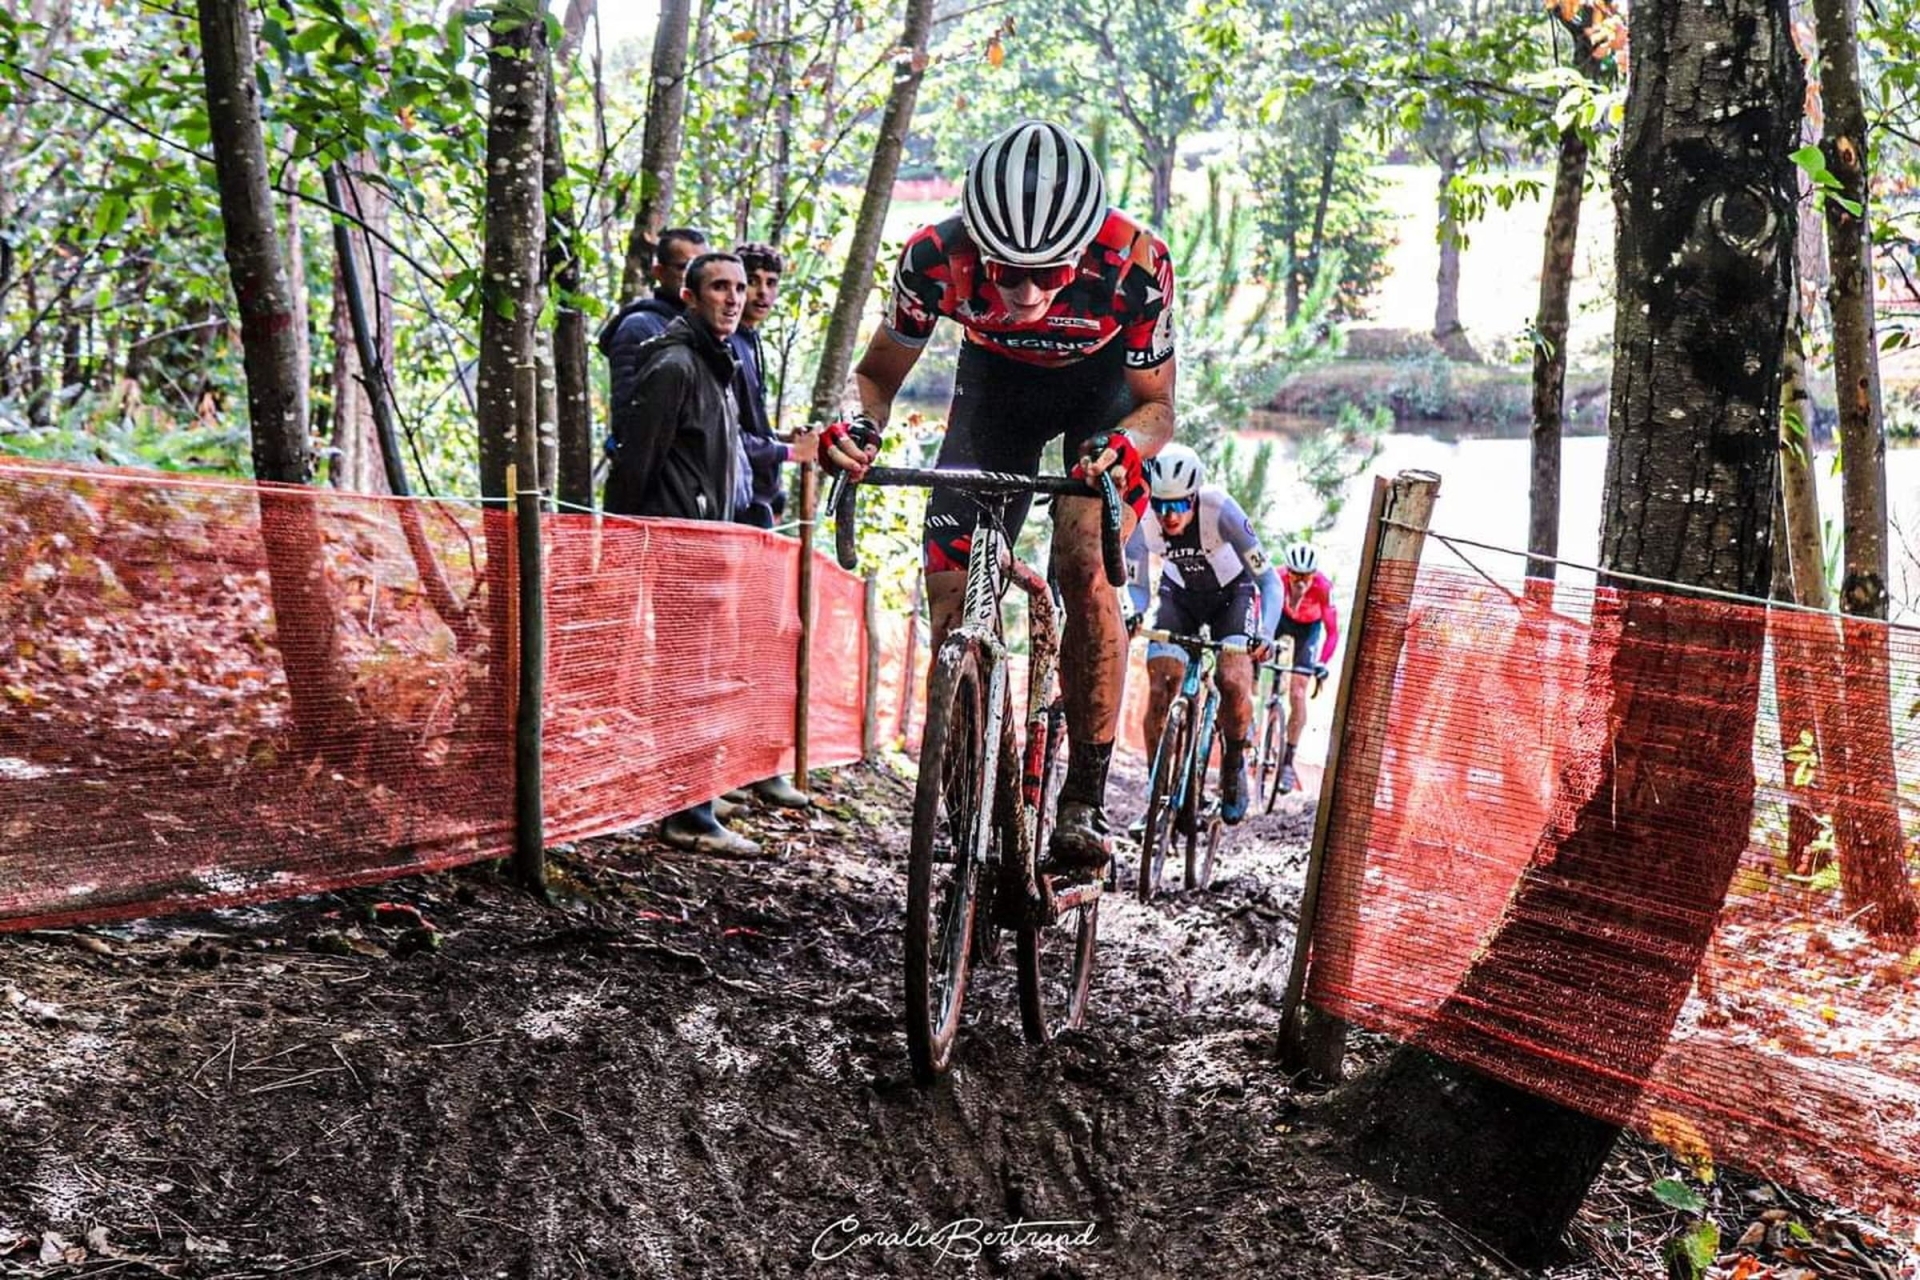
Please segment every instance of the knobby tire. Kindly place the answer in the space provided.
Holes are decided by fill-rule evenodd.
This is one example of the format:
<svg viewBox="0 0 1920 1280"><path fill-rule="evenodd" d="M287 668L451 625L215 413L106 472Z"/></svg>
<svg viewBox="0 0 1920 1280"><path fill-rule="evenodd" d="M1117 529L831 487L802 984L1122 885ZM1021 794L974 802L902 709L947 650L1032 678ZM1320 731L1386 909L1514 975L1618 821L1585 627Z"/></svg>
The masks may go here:
<svg viewBox="0 0 1920 1280"><path fill-rule="evenodd" d="M984 741L986 702L978 645L963 636L953 636L943 646L930 676L909 856L905 955L906 1029L913 1074L919 1085L929 1085L949 1068L961 1018L967 982L980 866L974 855L981 823L991 820L987 810L989 758Z"/></svg>
<svg viewBox="0 0 1920 1280"><path fill-rule="evenodd" d="M1138 899L1143 903L1150 901L1158 886L1175 821L1174 804L1185 768L1190 730L1188 701L1181 697L1170 706L1166 722L1156 746L1150 778L1150 787L1145 829L1142 841L1136 887Z"/></svg>

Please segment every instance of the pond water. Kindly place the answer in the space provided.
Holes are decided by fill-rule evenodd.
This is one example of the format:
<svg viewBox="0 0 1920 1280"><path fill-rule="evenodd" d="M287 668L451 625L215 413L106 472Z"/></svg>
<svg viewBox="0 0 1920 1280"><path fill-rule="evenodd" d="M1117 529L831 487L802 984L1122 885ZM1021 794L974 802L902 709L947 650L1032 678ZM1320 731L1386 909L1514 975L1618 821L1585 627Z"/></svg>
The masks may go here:
<svg viewBox="0 0 1920 1280"><path fill-rule="evenodd" d="M1432 525L1438 531L1514 549L1524 549L1528 521L1531 451L1525 438L1481 438L1473 435L1470 424L1442 424L1429 432L1387 435L1379 458L1347 487L1347 502L1331 532L1321 536L1323 555L1332 562L1338 578L1351 582L1362 542L1372 476L1412 469L1434 470L1442 479ZM1589 565L1597 562L1607 440L1602 436L1578 436L1564 439L1559 554L1564 561ZM1890 588L1899 620L1920 622L1920 448L1890 446L1887 457L1890 517L1892 527ZM1840 478L1833 470L1834 455L1831 448L1816 454L1815 469L1823 519L1830 525L1829 548L1837 548L1840 519ZM1311 501L1291 487L1281 490L1280 527L1306 524L1314 513L1310 510L1288 511L1285 504ZM1476 553L1489 571L1502 578L1520 572L1519 559L1494 553ZM1591 582L1591 575L1563 571L1564 581Z"/></svg>

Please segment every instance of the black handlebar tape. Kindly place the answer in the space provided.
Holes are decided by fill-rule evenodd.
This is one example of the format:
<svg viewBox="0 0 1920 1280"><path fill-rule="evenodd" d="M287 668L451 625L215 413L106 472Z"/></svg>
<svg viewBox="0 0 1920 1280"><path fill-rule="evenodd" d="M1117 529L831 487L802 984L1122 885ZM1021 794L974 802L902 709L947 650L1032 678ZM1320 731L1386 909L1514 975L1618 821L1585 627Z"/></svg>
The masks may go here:
<svg viewBox="0 0 1920 1280"><path fill-rule="evenodd" d="M1127 576L1121 535L1123 526L1123 507L1116 484L1110 472L1103 472L1099 478L1102 507L1101 537L1103 558L1107 580L1112 587L1119 588L1126 584Z"/></svg>
<svg viewBox="0 0 1920 1280"><path fill-rule="evenodd" d="M857 571L859 562L856 540L857 530L856 497L857 484L843 474L836 478L831 501L835 523L836 556L840 566L849 571Z"/></svg>

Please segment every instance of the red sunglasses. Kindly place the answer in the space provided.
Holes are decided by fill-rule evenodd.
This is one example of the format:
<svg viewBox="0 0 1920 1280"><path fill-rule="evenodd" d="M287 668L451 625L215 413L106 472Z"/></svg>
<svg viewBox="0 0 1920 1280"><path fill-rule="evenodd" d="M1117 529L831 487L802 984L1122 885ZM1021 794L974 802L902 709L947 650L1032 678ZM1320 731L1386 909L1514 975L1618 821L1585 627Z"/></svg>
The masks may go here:
<svg viewBox="0 0 1920 1280"><path fill-rule="evenodd" d="M1029 281L1043 291L1059 290L1072 283L1078 273L1078 264L1073 262L1031 267L1024 267L983 258L982 263L985 276L994 285L1005 288L1016 288Z"/></svg>

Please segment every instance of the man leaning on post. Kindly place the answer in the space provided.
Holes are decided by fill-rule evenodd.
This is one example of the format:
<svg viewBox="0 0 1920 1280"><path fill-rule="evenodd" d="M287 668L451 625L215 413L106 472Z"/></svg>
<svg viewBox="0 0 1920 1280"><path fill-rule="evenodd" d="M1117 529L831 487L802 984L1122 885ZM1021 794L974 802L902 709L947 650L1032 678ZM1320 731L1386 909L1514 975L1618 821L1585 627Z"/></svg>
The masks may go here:
<svg viewBox="0 0 1920 1280"><path fill-rule="evenodd" d="M688 264L683 292L686 311L644 347L630 392L613 400L612 433L617 445L603 505L608 514L730 521L749 490L742 449L735 387L736 363L727 342L739 324L746 295L746 277L740 258L729 253L704 253ZM668 816L661 824L661 837L675 848L744 858L760 854L758 844L721 826L709 801Z"/></svg>

